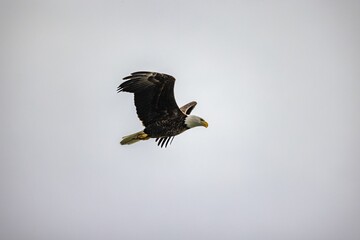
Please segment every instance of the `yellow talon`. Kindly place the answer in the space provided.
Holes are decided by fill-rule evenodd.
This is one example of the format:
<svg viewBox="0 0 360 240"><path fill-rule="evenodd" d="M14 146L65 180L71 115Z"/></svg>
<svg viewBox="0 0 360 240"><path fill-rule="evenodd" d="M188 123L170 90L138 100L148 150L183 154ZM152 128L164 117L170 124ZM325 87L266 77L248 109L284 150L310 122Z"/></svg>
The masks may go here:
<svg viewBox="0 0 360 240"><path fill-rule="evenodd" d="M144 140L146 140L150 138L148 135L149 134L144 133L140 133L137 137L137 139Z"/></svg>

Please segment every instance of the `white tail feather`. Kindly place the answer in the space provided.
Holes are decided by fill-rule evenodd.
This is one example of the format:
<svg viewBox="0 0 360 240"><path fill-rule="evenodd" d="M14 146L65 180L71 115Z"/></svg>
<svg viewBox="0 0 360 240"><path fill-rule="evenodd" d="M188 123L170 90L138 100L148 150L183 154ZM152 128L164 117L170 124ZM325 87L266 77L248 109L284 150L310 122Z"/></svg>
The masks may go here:
<svg viewBox="0 0 360 240"><path fill-rule="evenodd" d="M119 143L122 145L129 145L137 142L141 140L143 140L138 138L139 134L140 135L145 133L142 131L129 135L123 137L121 142Z"/></svg>

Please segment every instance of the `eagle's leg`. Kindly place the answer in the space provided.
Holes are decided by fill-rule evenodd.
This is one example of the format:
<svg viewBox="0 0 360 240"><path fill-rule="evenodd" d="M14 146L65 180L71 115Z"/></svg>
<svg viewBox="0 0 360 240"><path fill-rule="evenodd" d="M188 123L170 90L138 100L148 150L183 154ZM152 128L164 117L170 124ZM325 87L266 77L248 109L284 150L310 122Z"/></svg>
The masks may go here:
<svg viewBox="0 0 360 240"><path fill-rule="evenodd" d="M143 132L141 132L137 135L137 139L142 140L147 140L151 137L149 135Z"/></svg>

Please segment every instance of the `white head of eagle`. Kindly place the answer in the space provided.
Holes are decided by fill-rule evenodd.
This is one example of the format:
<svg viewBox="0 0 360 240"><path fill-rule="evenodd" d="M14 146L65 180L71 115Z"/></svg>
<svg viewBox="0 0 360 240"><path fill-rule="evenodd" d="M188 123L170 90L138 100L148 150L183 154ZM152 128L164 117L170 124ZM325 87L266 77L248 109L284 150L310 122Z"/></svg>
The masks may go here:
<svg viewBox="0 0 360 240"><path fill-rule="evenodd" d="M147 140L150 138L155 138L159 146L166 146L172 141L175 136L185 131L194 127L201 126L208 127L208 123L203 118L190 114L195 107L197 103L193 101L179 108L174 97L174 90L175 78L169 75L161 73L144 71L136 72L122 79L127 80L118 86L118 92L127 92L134 93L134 100L138 117L142 122L145 128L141 131L124 137L120 143L123 145L130 144L143 140Z"/></svg>
<svg viewBox="0 0 360 240"><path fill-rule="evenodd" d="M197 116L193 115L188 115L185 119L185 124L189 129L195 127L199 126L203 126L207 128L208 127L208 123L203 119Z"/></svg>

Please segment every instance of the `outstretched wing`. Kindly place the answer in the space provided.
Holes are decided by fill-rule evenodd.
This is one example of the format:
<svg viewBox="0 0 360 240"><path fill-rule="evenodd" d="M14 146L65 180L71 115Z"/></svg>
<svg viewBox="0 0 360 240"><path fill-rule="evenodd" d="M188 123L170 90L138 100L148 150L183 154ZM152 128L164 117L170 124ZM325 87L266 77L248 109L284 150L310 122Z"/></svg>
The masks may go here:
<svg viewBox="0 0 360 240"><path fill-rule="evenodd" d="M172 137L166 137L156 138L155 142L156 141L158 145L158 146L162 147L160 148L164 147L166 148L169 143L171 144L175 136L170 136Z"/></svg>
<svg viewBox="0 0 360 240"><path fill-rule="evenodd" d="M158 119L169 116L183 114L176 103L174 96L174 88L175 78L169 75L160 73L142 71L132 73L131 75L124 78L125 82L118 87L118 92L122 91L127 92L134 93L135 103L138 116L145 126Z"/></svg>
<svg viewBox="0 0 360 240"><path fill-rule="evenodd" d="M196 101L192 101L192 102L186 104L179 109L184 113L184 114L189 115L195 107L197 104L197 102Z"/></svg>

